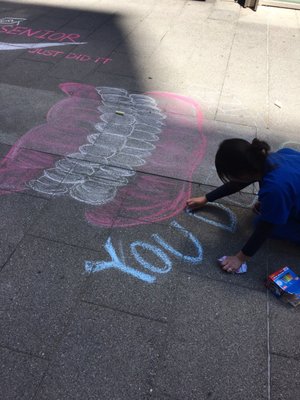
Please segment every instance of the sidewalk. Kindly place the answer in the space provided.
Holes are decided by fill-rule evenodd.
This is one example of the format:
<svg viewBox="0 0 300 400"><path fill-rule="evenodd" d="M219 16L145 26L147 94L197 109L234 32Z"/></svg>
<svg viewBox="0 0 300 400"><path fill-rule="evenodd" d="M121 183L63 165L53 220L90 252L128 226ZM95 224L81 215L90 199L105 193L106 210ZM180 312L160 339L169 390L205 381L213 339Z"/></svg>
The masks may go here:
<svg viewBox="0 0 300 400"><path fill-rule="evenodd" d="M299 310L284 305L264 288L265 277L285 264L300 274L299 249L288 243L269 241L250 262L247 275L227 275L220 270L216 259L223 255L236 253L251 234L252 206L255 200L256 187L207 207L200 215L192 216L182 211L190 194L203 194L220 184L214 166L214 155L220 141L228 137L263 138L275 149L286 146L299 149L300 29L300 11L263 7L254 12L231 1L134 0L0 1L0 228L0 391L4 400L146 399L157 400L228 400L297 400L300 396L299 375Z"/></svg>

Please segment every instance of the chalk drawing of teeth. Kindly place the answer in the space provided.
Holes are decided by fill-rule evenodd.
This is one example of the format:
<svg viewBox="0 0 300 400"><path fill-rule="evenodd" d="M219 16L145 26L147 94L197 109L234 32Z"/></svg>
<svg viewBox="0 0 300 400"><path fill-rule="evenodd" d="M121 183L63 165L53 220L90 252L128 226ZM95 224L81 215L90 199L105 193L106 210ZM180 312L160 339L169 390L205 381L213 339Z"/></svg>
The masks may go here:
<svg viewBox="0 0 300 400"><path fill-rule="evenodd" d="M173 217L181 212L187 199L191 194L191 183L193 172L199 165L205 152L206 142L201 129L202 115L198 104L189 98L171 93L151 92L144 94L130 94L124 89L105 87L97 87L76 83L62 83L60 88L68 97L60 101L49 110L46 124L33 128L17 141L0 164L0 186L3 195L5 191L22 191L29 187L36 191L54 196L66 195L87 205L86 218L89 222L98 226L110 226L123 203L124 215L118 219L117 226L130 226L164 220ZM182 179L166 179L162 174L166 176ZM136 170L147 172L137 174Z"/></svg>
<svg viewBox="0 0 300 400"><path fill-rule="evenodd" d="M57 43L53 42L47 43L10 43L0 42L0 50L6 51L9 50L14 50L37 49L49 47L63 46L70 45L82 45L88 43L86 42L62 42Z"/></svg>
<svg viewBox="0 0 300 400"><path fill-rule="evenodd" d="M6 17L2 17L4 18L0 18L0 26L3 25L13 26L17 26L22 22L26 20L26 18L7 17Z"/></svg>

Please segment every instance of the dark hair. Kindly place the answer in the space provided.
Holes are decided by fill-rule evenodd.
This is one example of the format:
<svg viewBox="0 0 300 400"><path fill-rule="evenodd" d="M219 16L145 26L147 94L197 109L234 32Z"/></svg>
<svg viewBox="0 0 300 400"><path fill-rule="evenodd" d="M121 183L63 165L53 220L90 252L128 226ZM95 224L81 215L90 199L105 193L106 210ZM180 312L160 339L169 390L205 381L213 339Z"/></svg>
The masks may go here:
<svg viewBox="0 0 300 400"><path fill-rule="evenodd" d="M265 163L270 147L268 143L255 138L251 143L246 140L237 138L233 139L228 139L223 141L220 145L215 158L215 163L217 172L220 178L224 182L229 181L231 177L239 178L244 175L251 176L255 176L259 174L263 174L265 167Z"/></svg>

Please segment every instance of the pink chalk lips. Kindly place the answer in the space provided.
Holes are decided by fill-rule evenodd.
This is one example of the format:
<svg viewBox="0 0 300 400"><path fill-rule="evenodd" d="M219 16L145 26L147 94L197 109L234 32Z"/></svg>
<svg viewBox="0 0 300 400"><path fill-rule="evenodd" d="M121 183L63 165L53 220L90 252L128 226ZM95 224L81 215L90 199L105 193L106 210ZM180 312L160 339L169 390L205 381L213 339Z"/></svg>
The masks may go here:
<svg viewBox="0 0 300 400"><path fill-rule="evenodd" d="M194 170L200 163L206 147L206 141L201 131L202 116L198 104L189 98L169 93L151 92L144 95L129 94L125 89L97 87L75 83L64 83L59 87L69 96L53 106L48 112L46 124L33 128L17 141L0 164L0 194L15 191L22 191L28 186L37 191L55 196L64 194L88 205L88 209L85 214L87 221L98 226L118 226L122 227L161 221L175 216L182 210L191 192L191 181ZM172 177L181 179L169 179L165 177Z"/></svg>

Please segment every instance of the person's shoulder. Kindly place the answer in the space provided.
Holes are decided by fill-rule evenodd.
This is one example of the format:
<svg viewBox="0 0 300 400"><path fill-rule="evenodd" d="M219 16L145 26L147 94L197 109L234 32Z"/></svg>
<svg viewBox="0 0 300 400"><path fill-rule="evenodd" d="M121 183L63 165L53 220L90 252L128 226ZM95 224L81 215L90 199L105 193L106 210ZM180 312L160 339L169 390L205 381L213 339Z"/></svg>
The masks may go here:
<svg viewBox="0 0 300 400"><path fill-rule="evenodd" d="M294 149L290 148L282 148L277 151L278 152L272 153L274 154L288 154L298 156L300 157L300 152Z"/></svg>

